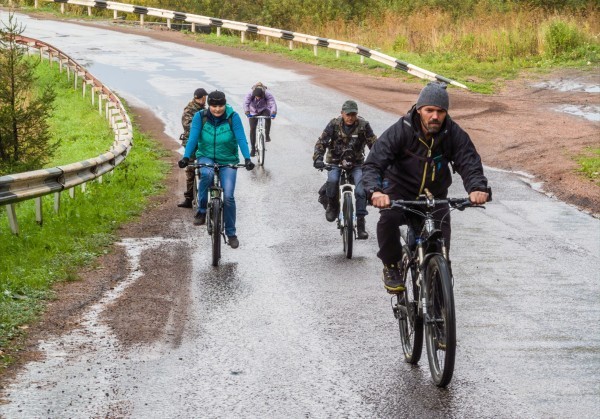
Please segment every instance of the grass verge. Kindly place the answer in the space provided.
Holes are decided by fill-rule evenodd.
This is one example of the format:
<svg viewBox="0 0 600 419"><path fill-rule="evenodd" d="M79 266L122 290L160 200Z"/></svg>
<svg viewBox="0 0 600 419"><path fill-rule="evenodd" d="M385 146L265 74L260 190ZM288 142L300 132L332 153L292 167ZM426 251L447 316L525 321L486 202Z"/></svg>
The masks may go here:
<svg viewBox="0 0 600 419"><path fill-rule="evenodd" d="M20 202L16 209L20 232L19 236L11 234L5 210L0 207L0 256L0 367L5 367L13 361L12 353L18 350L28 324L38 316L48 300L53 298L52 287L55 282L78 280L77 269L93 264L97 256L109 252L110 244L116 240L115 229L136 217L143 210L149 196L160 193L169 166L160 159L166 153L158 144L135 129L134 144L128 157L112 172L104 175L102 183L90 182L84 192L78 187L73 200L66 193L62 194L59 214L53 211L53 194L42 198L44 219L43 226L36 225L34 200ZM56 90L55 112L50 122L53 138L61 139L61 147L49 167L91 158L108 150L115 137L106 120L91 104L89 97L83 98L79 89L74 90L64 74L59 75L56 66L51 70L45 61L38 66L38 84L52 83Z"/></svg>

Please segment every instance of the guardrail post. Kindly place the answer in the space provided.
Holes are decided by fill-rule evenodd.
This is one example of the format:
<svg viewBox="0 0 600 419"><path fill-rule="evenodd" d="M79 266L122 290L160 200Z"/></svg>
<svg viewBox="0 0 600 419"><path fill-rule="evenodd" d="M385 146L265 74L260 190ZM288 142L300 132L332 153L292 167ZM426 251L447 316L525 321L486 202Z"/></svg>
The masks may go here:
<svg viewBox="0 0 600 419"><path fill-rule="evenodd" d="M316 44L315 46L314 44L313 49L314 56L317 56L318 54L318 48Z"/></svg>
<svg viewBox="0 0 600 419"><path fill-rule="evenodd" d="M360 63L363 64L364 64L364 56L361 55L360 58Z"/></svg>
<svg viewBox="0 0 600 419"><path fill-rule="evenodd" d="M267 46L269 45L270 37L268 36L265 37L265 42Z"/></svg>
<svg viewBox="0 0 600 419"><path fill-rule="evenodd" d="M34 3L34 8L38 9L37 8L39 7L38 0L35 0Z"/></svg>
<svg viewBox="0 0 600 419"><path fill-rule="evenodd" d="M171 19L169 18L167 18L167 28L170 29L171 29Z"/></svg>
<svg viewBox="0 0 600 419"><path fill-rule="evenodd" d="M117 10L114 10L113 13L113 19L116 20L118 19L118 15Z"/></svg>
<svg viewBox="0 0 600 419"><path fill-rule="evenodd" d="M92 16L92 7L90 6L88 6L88 16Z"/></svg>
<svg viewBox="0 0 600 419"><path fill-rule="evenodd" d="M6 206L9 222L10 227L13 234L18 235L19 233L17 218L16 217L15 204L8 204Z"/></svg>
<svg viewBox="0 0 600 419"><path fill-rule="evenodd" d="M73 187L69 188L69 195L73 200L75 196L75 189L76 188Z"/></svg>
<svg viewBox="0 0 600 419"><path fill-rule="evenodd" d="M195 33L196 31L195 22L192 22L191 25L191 32Z"/></svg>
<svg viewBox="0 0 600 419"><path fill-rule="evenodd" d="M65 4L63 3L61 3L61 9L60 7L61 11L61 14L64 14L65 12Z"/></svg>
<svg viewBox="0 0 600 419"><path fill-rule="evenodd" d="M220 37L221 35L221 27L217 27L217 36Z"/></svg>
<svg viewBox="0 0 600 419"><path fill-rule="evenodd" d="M144 26L144 15L142 14L140 14L140 26Z"/></svg>
<svg viewBox="0 0 600 419"><path fill-rule="evenodd" d="M37 197L36 199L35 197L35 205L36 221L39 225L43 225L42 214L42 199L41 197Z"/></svg>
<svg viewBox="0 0 600 419"><path fill-rule="evenodd" d="M293 41L290 40L289 43L289 49L292 50L293 50Z"/></svg>
<svg viewBox="0 0 600 419"><path fill-rule="evenodd" d="M245 32L242 31L241 34L241 43L244 43L245 41Z"/></svg>
<svg viewBox="0 0 600 419"><path fill-rule="evenodd" d="M57 213L59 212L60 208L60 192L55 192L54 195L54 212Z"/></svg>

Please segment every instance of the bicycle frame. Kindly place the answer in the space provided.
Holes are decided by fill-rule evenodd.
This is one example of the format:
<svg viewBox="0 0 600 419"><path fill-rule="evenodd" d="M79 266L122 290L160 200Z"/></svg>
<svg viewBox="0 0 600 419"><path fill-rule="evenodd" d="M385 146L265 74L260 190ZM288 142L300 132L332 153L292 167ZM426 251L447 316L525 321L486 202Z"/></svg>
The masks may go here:
<svg viewBox="0 0 600 419"><path fill-rule="evenodd" d="M260 166L264 166L265 154L266 149L264 142L266 139L266 135L265 120L270 118L270 116L257 115L249 117L257 120L256 131L255 143L258 156L258 162Z"/></svg>
<svg viewBox="0 0 600 419"><path fill-rule="evenodd" d="M345 228L347 222L343 214L343 205L345 197L349 195L354 209L352 219L353 233L356 237L355 225L356 227L356 211L355 186L352 179L351 171L344 168L340 165L342 169L338 183L338 187L339 191L338 195L339 203L338 227L342 232L344 226Z"/></svg>

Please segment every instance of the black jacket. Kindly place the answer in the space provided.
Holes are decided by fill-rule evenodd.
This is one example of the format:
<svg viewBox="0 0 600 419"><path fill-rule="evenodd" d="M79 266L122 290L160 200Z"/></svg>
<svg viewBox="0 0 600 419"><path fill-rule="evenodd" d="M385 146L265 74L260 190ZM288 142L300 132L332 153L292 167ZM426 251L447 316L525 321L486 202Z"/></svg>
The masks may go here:
<svg viewBox="0 0 600 419"><path fill-rule="evenodd" d="M420 117L414 106L408 114L402 117L382 134L371 150L363 166L363 186L369 199L374 191L380 191L390 195L391 199L415 199L427 188L436 198L445 198L452 181L451 165L461 176L465 189L468 193L475 191L487 191L487 180L483 173L483 169L480 157L467 133L447 115L439 133L435 135L428 142L421 130Z"/></svg>

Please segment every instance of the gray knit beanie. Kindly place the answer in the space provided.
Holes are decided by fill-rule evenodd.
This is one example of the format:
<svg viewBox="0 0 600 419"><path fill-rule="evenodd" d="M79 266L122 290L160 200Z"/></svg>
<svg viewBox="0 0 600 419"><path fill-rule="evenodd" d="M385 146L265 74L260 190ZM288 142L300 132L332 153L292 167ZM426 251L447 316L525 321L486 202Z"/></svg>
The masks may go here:
<svg viewBox="0 0 600 419"><path fill-rule="evenodd" d="M449 105L449 98L448 94L446 90L446 84L438 82L430 82L423 88L420 94L416 103L416 108L419 109L424 106L436 106L448 111Z"/></svg>

